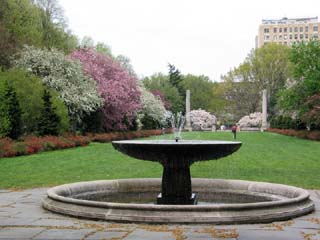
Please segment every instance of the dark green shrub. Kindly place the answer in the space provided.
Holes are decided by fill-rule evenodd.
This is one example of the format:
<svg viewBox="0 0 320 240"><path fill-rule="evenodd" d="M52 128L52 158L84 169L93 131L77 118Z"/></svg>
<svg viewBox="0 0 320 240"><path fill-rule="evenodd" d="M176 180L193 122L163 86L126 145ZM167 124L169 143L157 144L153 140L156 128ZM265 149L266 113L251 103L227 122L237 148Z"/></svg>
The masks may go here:
<svg viewBox="0 0 320 240"><path fill-rule="evenodd" d="M17 96L15 91L11 84L6 80L0 79L0 137L7 136L13 139L17 139L21 133L21 111Z"/></svg>
<svg viewBox="0 0 320 240"><path fill-rule="evenodd" d="M39 120L38 121L38 131L39 135L43 136L46 135L58 135L59 131L58 127L60 122L60 117L55 113L56 108L52 106L51 96L49 92L45 89L43 95L43 103L44 103Z"/></svg>

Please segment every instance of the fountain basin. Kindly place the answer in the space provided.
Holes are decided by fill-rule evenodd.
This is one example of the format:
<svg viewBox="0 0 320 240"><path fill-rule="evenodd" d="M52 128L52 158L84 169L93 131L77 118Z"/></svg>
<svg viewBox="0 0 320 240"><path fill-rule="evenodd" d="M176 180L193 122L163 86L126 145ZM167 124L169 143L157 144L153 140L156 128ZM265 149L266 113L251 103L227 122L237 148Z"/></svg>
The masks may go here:
<svg viewBox="0 0 320 240"><path fill-rule="evenodd" d="M259 223L286 220L312 212L315 204L309 199L309 192L300 188L278 184L237 180L206 179L196 178L192 180L192 188L198 195L198 205L156 205L152 203L161 188L161 179L126 179L83 182L61 185L48 190L47 195L43 200L43 207L51 211L77 217L124 222L168 223L203 223L226 224L251 223Z"/></svg>

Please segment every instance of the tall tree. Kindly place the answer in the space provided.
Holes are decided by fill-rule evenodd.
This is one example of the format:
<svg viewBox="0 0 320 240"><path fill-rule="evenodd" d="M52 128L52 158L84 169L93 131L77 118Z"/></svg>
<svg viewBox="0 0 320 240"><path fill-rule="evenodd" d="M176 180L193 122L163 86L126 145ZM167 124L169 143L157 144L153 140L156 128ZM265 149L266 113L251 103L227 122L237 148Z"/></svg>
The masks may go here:
<svg viewBox="0 0 320 240"><path fill-rule="evenodd" d="M230 103L232 113L239 117L246 115L253 111L260 110L261 112L260 106L261 92L264 88L268 90L268 108L269 116L275 115L277 111L277 93L284 88L287 80L290 76L291 65L289 60L290 48L286 46L271 43L258 49L252 50L248 55L244 62L224 76L223 79L226 85L226 97Z"/></svg>
<svg viewBox="0 0 320 240"><path fill-rule="evenodd" d="M270 116L276 114L276 104L277 94L280 90L284 88L287 80L290 76L290 71L291 67L289 58L290 56L290 48L287 46L274 43L270 43L256 50L248 56L248 60L251 64L253 77L262 91L262 89L267 89L268 97L268 111Z"/></svg>
<svg viewBox="0 0 320 240"><path fill-rule="evenodd" d="M119 55L116 57L116 61L118 61L122 67L128 71L129 75L130 75L137 78L137 75L134 70L129 58L127 56L123 55Z"/></svg>
<svg viewBox="0 0 320 240"><path fill-rule="evenodd" d="M213 84L207 76L197 76L190 74L183 76L183 80L181 84L182 86L183 84L184 89L189 89L191 93L190 99L191 98L190 104L191 102L191 109L199 109L199 108L203 109L207 111L212 111L213 85Z"/></svg>
<svg viewBox="0 0 320 240"><path fill-rule="evenodd" d="M44 88L43 97L43 108L41 112L40 118L38 120L38 131L39 135L43 136L46 135L56 135L59 133L59 129L60 119L56 112L56 108L54 107L53 106L50 93L45 89Z"/></svg>
<svg viewBox="0 0 320 240"><path fill-rule="evenodd" d="M293 45L290 57L290 59L293 65L293 78L291 81L287 81L286 89L283 90L279 96L278 101L283 109L288 112L304 119L310 125L314 122L318 124L317 116L319 104L320 84L320 42L313 40L307 43L304 42Z"/></svg>
<svg viewBox="0 0 320 240"><path fill-rule="evenodd" d="M63 9L59 3L58 0L32 0L33 2L43 10L47 19L52 23L63 28L65 28L67 24L66 25L66 20Z"/></svg>
<svg viewBox="0 0 320 240"><path fill-rule="evenodd" d="M0 134L3 136L7 136L13 139L17 139L20 136L21 132L21 111L19 103L17 98L16 93L12 86L9 84L7 80L1 82L0 93L0 111L1 109L0 118Z"/></svg>
<svg viewBox="0 0 320 240"><path fill-rule="evenodd" d="M42 22L38 20L41 19L41 11L28 0L12 0L8 1L0 1L0 66L7 68L10 66L10 57L18 51L24 44L38 46L38 47L42 46L42 38L43 36L41 23Z"/></svg>
<svg viewBox="0 0 320 240"><path fill-rule="evenodd" d="M126 130L133 124L136 114L140 107L140 92L137 85L137 79L129 75L128 71L121 66L117 61L103 54L97 52L92 49L78 49L71 54L70 57L79 61L83 64L83 68L86 74L87 74L95 80L99 91L103 99L103 105L102 109L103 115L103 126L106 131L115 130Z"/></svg>
<svg viewBox="0 0 320 240"><path fill-rule="evenodd" d="M67 27L67 22L62 8L57 0L32 0L41 10L41 18L43 38L43 45L49 49L54 48L64 51L65 53L69 53L74 50L78 43L77 38L71 32Z"/></svg>
<svg viewBox="0 0 320 240"><path fill-rule="evenodd" d="M171 105L169 109L166 109L175 113L183 111L184 101L184 100L180 95L177 89L170 84L169 77L166 75L160 73L156 73L149 77L145 77L143 80L144 86L149 90L153 92L154 91L158 90L163 94L165 98L170 104Z"/></svg>
<svg viewBox="0 0 320 240"><path fill-rule="evenodd" d="M107 56L113 57L111 47L106 44L102 42L98 42L95 47L95 50L98 52L103 54Z"/></svg>
<svg viewBox="0 0 320 240"><path fill-rule="evenodd" d="M185 89L183 88L182 81L183 79L180 71L173 65L169 63L168 65L169 71L169 81L171 85L177 89L181 97L185 97Z"/></svg>

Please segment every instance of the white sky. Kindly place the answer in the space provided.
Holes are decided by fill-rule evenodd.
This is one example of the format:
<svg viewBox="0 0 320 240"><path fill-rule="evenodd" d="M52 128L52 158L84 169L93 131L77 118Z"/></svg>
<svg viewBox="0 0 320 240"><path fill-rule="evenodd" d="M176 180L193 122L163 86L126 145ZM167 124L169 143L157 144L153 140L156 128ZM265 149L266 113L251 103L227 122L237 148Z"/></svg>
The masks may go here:
<svg viewBox="0 0 320 240"><path fill-rule="evenodd" d="M299 17L320 17L320 0L270 0L266 1L256 0L151 0L59 0L68 19L69 27L78 37L89 36L97 42L103 42L110 46L114 55L123 54L130 58L135 71L140 76L148 76L156 72L168 73L167 63L173 64L184 74L190 73L198 75L204 74L214 81L219 81L221 74L225 74L232 68L240 64L255 45L255 37L262 19L279 18L286 17L290 18Z"/></svg>

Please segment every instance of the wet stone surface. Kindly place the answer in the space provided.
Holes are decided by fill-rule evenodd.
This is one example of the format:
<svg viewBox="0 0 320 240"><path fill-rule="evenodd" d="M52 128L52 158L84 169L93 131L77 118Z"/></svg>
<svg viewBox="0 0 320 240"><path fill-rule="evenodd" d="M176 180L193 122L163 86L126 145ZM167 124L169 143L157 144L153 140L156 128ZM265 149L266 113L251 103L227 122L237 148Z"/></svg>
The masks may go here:
<svg viewBox="0 0 320 240"><path fill-rule="evenodd" d="M28 239L46 240L53 239L57 240L61 239L106 240L142 240L146 239L161 240L221 239L236 240L251 240L261 239L265 240L269 239L276 240L288 239L293 240L320 240L320 190L316 191L310 191L311 197L316 205L316 211L308 215L288 221L278 222L267 224L224 225L172 225L124 224L108 222L87 220L68 217L50 212L45 210L41 207L41 200L45 194L47 189L42 188L40 189L31 189L20 191L0 190L0 239Z"/></svg>

